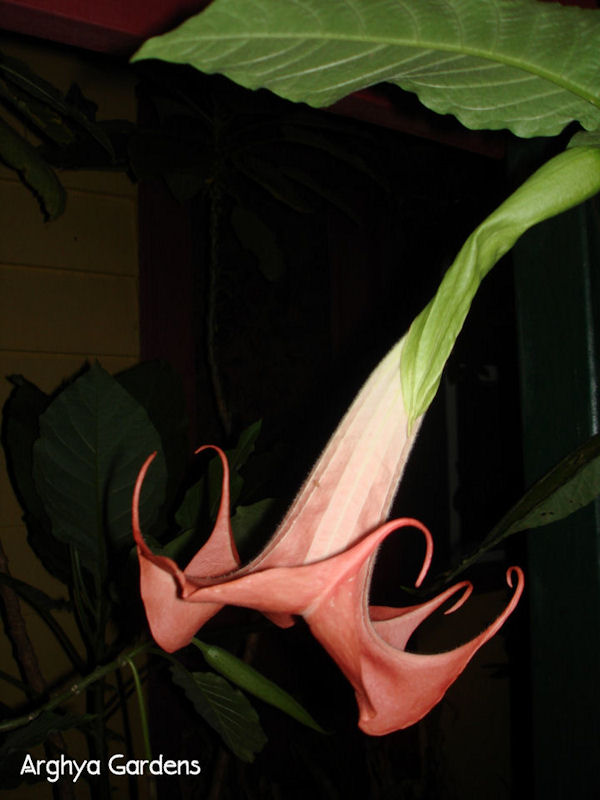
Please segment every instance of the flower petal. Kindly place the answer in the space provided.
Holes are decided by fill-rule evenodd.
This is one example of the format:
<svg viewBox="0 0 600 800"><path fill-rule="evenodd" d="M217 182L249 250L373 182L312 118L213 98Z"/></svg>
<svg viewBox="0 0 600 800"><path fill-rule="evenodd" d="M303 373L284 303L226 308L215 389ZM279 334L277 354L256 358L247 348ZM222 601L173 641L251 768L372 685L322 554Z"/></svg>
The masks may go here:
<svg viewBox="0 0 600 800"><path fill-rule="evenodd" d="M251 570L316 562L343 551L386 520L401 477L419 428L419 419L410 430L402 395L400 365L404 343L402 338L372 372L329 441L275 534L258 558L249 565Z"/></svg>
<svg viewBox="0 0 600 800"><path fill-rule="evenodd" d="M393 618L389 609L375 609L374 619L367 608L365 586L369 579L369 565L365 563L360 574L354 576L351 585L348 578L335 586L326 604L320 605L306 618L313 633L335 660L354 687L360 713L359 727L369 735L381 735L412 725L423 717L442 697L447 689L464 669L477 650L494 635L514 609L523 591L524 580L521 568L513 567L507 571L508 584L512 586L513 574L517 576L517 584L512 598L502 614L477 637L449 652L431 655L407 653L404 649L410 635L419 623L457 591L470 588L464 582L449 589L437 597ZM464 603L464 594L457 605ZM333 607L336 612L335 616L330 613Z"/></svg>
<svg viewBox="0 0 600 800"><path fill-rule="evenodd" d="M400 361L404 340L400 340L373 371L329 442L276 533L258 557L238 571L239 559L231 532L229 513L229 485L227 461L222 451L215 447L223 465L223 485L221 503L215 527L209 539L183 571L170 559L152 554L141 534L137 508L143 479L153 458L147 460L138 476L133 504L133 525L140 563L141 592L152 633L159 645L171 650L184 646L199 627L219 610L219 603L200 610L184 610L179 601L188 600L194 589L190 584L203 585L205 578L244 576L271 568L291 567L320 561L343 551L379 525L386 517L418 429L418 423L409 432L400 383ZM276 611L276 603L264 611L277 625L286 626L293 624L290 613ZM292 603L294 608L303 606L301 593L298 603ZM272 580L277 584L278 574Z"/></svg>
<svg viewBox="0 0 600 800"><path fill-rule="evenodd" d="M156 454L152 454L145 462L141 469L135 484L132 506L132 529L137 548L140 570L140 590L152 636L159 645L168 652L172 652L188 644L199 628L222 608L222 604L214 603L200 605L189 603L185 598L197 588L188 581L187 573L199 571L203 575L223 574L235 568L239 564L229 520L228 468L226 458L220 449L216 448L221 458L224 471L222 498L214 530L206 544L197 553L183 572L171 558L153 554L143 539L139 521L139 500L145 476Z"/></svg>
<svg viewBox="0 0 600 800"><path fill-rule="evenodd" d="M190 578L187 585L186 601L192 603L216 603L241 606L267 613L302 615L308 617L314 608L326 602L335 587L345 581L352 581L387 535L401 527L412 526L419 528L426 536L427 548L425 561L427 567L431 559L432 545L430 532L417 520L402 518L387 523L371 533L346 551L314 563L291 567L273 567L248 573L243 570L221 579L202 579ZM189 591L192 584L196 586L195 590ZM425 574L422 569L420 579Z"/></svg>
<svg viewBox="0 0 600 800"><path fill-rule="evenodd" d="M184 571L186 576L199 575L203 577L210 576L222 575L237 569L240 564L240 560L232 533L230 518L230 496L229 467L227 459L220 447L208 445L195 450L196 454L208 449L212 449L216 451L221 461L223 473L222 478L222 487L220 504L213 530L208 540L186 567Z"/></svg>

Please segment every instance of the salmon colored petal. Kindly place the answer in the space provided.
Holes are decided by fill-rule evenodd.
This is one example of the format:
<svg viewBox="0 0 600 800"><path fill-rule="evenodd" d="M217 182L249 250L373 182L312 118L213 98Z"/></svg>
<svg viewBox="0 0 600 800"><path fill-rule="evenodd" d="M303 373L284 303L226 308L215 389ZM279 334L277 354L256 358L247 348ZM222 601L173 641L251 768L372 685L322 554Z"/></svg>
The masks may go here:
<svg viewBox="0 0 600 800"><path fill-rule="evenodd" d="M241 570L222 580L212 579L198 580L190 577L187 587L186 601L192 604L218 603L222 605L235 605L250 608L266 613L306 615L326 597L330 594L333 587L357 574L387 536L401 527L412 526L419 528L426 537L426 551L424 572L431 559L432 542L430 533L419 521L407 518L390 521L365 537L351 548L339 554L315 563L291 567L274 567L245 574ZM191 583L196 584L196 590L190 591Z"/></svg>
<svg viewBox="0 0 600 800"><path fill-rule="evenodd" d="M462 605L471 593L471 584L464 580L424 603L401 609L376 606L368 608L367 599L375 552L386 536L400 527L411 526L419 528L426 536L427 550L424 566L417 582L421 581L431 559L431 538L427 529L415 520L401 519L386 524L343 553L318 562L297 567L276 567L210 584L206 581L187 597L188 603L204 605L207 601L244 606L263 612L274 611L286 614L302 614L315 636L336 662L354 687L360 713L360 727L369 735L381 735L413 724L423 717L441 698L479 648L494 635L515 607L523 590L523 572L518 568L511 568L506 576L511 584L513 571L519 578L513 598L495 622L471 641L447 653L424 655L406 652L405 647L411 635L424 620L460 591L462 595L446 613L454 611Z"/></svg>
<svg viewBox="0 0 600 800"><path fill-rule="evenodd" d="M172 559L153 554L144 541L139 524L139 501L144 478L156 454L151 455L142 466L135 485L132 506L132 525L134 538L137 546L140 569L140 592L153 638L166 652L172 652L187 645L198 630L222 608L222 604L213 603L200 605L189 603L185 598L197 588L188 581L187 573L197 571L206 575L222 574L235 568L239 562L231 531L229 517L228 468L226 458L220 449L214 447L220 455L224 470L224 489L214 531L183 572Z"/></svg>
<svg viewBox="0 0 600 800"><path fill-rule="evenodd" d="M215 450L220 458L223 470L221 500L214 528L208 540L186 567L184 571L185 575L215 576L225 574L238 568L240 564L240 560L231 529L230 516L229 468L227 459L223 451L215 446L204 446L196 450L196 454L209 449Z"/></svg>
<svg viewBox="0 0 600 800"><path fill-rule="evenodd" d="M431 655L408 653L403 649L416 624L465 584L459 584L421 607L413 608L408 615L400 614L395 620L373 621L366 606L363 581L368 577L368 566L364 565L361 577L357 575L352 583L345 581L335 585L326 603L321 603L307 619L313 633L335 660L354 687L360 713L359 725L364 732L373 735L381 735L412 725L423 717L442 697L447 689L464 669L477 650L494 635L514 609L523 591L524 580L522 571L515 566L506 573L508 582L511 587L513 574L517 576L517 585L511 600L501 615L485 630L471 641L448 652ZM407 631L406 624L407 616L412 618ZM333 606L336 610L335 619L330 610Z"/></svg>
<svg viewBox="0 0 600 800"><path fill-rule="evenodd" d="M181 591L178 582L171 572L158 565L154 559L147 558L143 553L139 553L141 595L152 636L158 645L168 652L173 652L187 645L199 629L223 607L218 604L197 604L188 602Z"/></svg>
<svg viewBox="0 0 600 800"><path fill-rule="evenodd" d="M422 622L459 590L464 589L460 598L453 606L444 613L448 614L458 609L466 600L472 592L472 585L466 580L451 587L427 602L415 606L400 608L393 608L374 606L369 606L369 617L374 628L379 636L389 644L398 649L404 649L410 637Z"/></svg>
<svg viewBox="0 0 600 800"><path fill-rule="evenodd" d="M254 569L319 561L343 550L383 523L387 517L420 425L420 418L410 430L402 395L400 368L404 338L397 343L377 366L361 389L313 468L273 538L250 567Z"/></svg>

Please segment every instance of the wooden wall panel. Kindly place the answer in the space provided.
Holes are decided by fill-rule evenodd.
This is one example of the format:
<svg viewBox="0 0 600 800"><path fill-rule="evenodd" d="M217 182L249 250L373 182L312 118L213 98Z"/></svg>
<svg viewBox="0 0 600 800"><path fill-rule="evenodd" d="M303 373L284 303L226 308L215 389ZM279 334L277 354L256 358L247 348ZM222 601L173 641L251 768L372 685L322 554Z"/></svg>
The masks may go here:
<svg viewBox="0 0 600 800"><path fill-rule="evenodd" d="M93 190L78 190L68 189L67 208L63 216L47 224L42 223L40 208L32 194L23 186L0 176L0 206L2 210L2 236L0 240L0 264L53 267L82 271L137 276L136 209L135 197L116 194L111 195Z"/></svg>
<svg viewBox="0 0 600 800"><path fill-rule="evenodd" d="M12 171L0 167L0 389L0 400L3 404L12 387L3 376L20 373L49 393L88 360L99 360L111 373L133 365L139 358L138 250L137 239L137 189L122 173L63 172L60 177L67 190L67 208L61 219L46 224L35 199ZM99 105L98 118L137 118L133 78L128 69L105 59L82 57L78 52L14 38L0 37L0 50L29 63L33 69L65 91L74 80ZM18 502L14 499L3 460L0 464L0 533L13 575L37 585L52 595L60 594L62 587L45 572L29 548ZM45 680L52 681L63 675L69 666L63 653L40 621L23 605L28 631L42 657L41 666ZM0 669L16 676L10 645L2 630L0 634ZM2 700L9 705L23 700L17 689L11 692L3 681ZM51 786L39 788L39 798L51 797ZM13 797L28 797L26 788L23 795L17 790Z"/></svg>
<svg viewBox="0 0 600 800"><path fill-rule="evenodd" d="M137 288L135 278L32 268L17 268L0 265L0 336L4 349L12 351L59 353L80 353L83 357L102 354L136 356L138 351L138 338Z"/></svg>

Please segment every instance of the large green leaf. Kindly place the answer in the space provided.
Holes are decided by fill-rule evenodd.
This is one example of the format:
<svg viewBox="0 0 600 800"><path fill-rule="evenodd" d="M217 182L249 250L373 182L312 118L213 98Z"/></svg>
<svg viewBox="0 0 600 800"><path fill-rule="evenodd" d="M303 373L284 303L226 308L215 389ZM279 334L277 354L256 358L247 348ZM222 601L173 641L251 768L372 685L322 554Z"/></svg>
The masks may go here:
<svg viewBox="0 0 600 800"><path fill-rule="evenodd" d="M207 9L173 31L145 42L133 59L155 58L192 65L203 72L220 72L249 88L266 87L289 99L323 107L355 91L378 82L389 81L417 94L423 103L439 113L453 113L469 128L509 128L520 136L555 135L574 119L588 129L600 128L600 12L524 0L309 0L288 3L280 0L217 0Z"/></svg>
<svg viewBox="0 0 600 800"><path fill-rule="evenodd" d="M426 411L436 393L444 366L463 324L473 299L481 282L488 272L529 228L582 202L600 191L600 147L582 146L569 149L550 160L539 169L488 217L481 224L469 237L446 273L434 297L412 324L407 335L402 354L401 371L403 397L410 421L414 421Z"/></svg>
<svg viewBox="0 0 600 800"><path fill-rule="evenodd" d="M51 524L35 486L33 474L33 451L34 443L39 436L39 417L46 410L52 398L19 374L7 377L14 387L3 408L2 431L2 444L5 450L9 475L13 489L24 512L24 521L27 527L29 542L37 556L49 572L66 584L70 577L68 550L64 544L51 536Z"/></svg>
<svg viewBox="0 0 600 800"><path fill-rule="evenodd" d="M196 710L219 735L236 756L247 762L253 762L256 753L262 750L267 740L261 726L256 712L247 699L238 689L233 687L222 677L214 673L195 672L191 673L179 664L172 664L171 669L173 681L182 688Z"/></svg>
<svg viewBox="0 0 600 800"><path fill-rule="evenodd" d="M160 439L146 412L119 383L98 365L94 365L59 394L40 419L40 438L34 446L34 473L36 485L52 523L53 534L60 540L75 546L85 564L94 568L104 563L107 549L118 550L131 544L131 501L133 488L139 469L150 452L158 451L158 456L145 484L140 506L143 528L149 527L163 502L166 477Z"/></svg>

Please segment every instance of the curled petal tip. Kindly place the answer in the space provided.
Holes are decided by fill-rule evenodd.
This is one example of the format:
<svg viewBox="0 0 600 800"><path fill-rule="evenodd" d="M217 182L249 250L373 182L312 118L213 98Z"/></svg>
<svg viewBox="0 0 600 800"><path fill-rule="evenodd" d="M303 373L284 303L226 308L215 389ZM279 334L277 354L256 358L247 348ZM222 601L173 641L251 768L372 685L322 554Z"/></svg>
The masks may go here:
<svg viewBox="0 0 600 800"><path fill-rule="evenodd" d="M516 566L512 566L507 569L506 576L507 583L509 587L513 588L513 579L516 574L517 580L517 589L519 590L519 594L521 593L524 585L524 575L523 571L520 567Z"/></svg>
<svg viewBox="0 0 600 800"><path fill-rule="evenodd" d="M464 581L455 585L454 589L456 590L462 587L464 590L462 594L458 599L451 607L444 611L444 614L447 615L452 613L459 609L466 601L473 592L473 584L469 581Z"/></svg>
<svg viewBox="0 0 600 800"><path fill-rule="evenodd" d="M207 444L209 445L203 445L197 448L194 452L195 455L199 454L199 453L209 449L217 452L221 456L225 457L223 450L219 447L215 445Z"/></svg>
<svg viewBox="0 0 600 800"><path fill-rule="evenodd" d="M142 487L145 477L150 466L157 454L157 451L153 451L145 460L139 472L135 483L132 501L132 526L134 538L138 546L147 549L140 528L139 511L139 505Z"/></svg>
<svg viewBox="0 0 600 800"><path fill-rule="evenodd" d="M405 518L398 521L403 525L409 525L418 529L424 534L426 542L426 551L420 572L415 582L415 586L419 588L426 576L430 566L433 554L433 541L431 533L424 524L415 519L409 518Z"/></svg>

